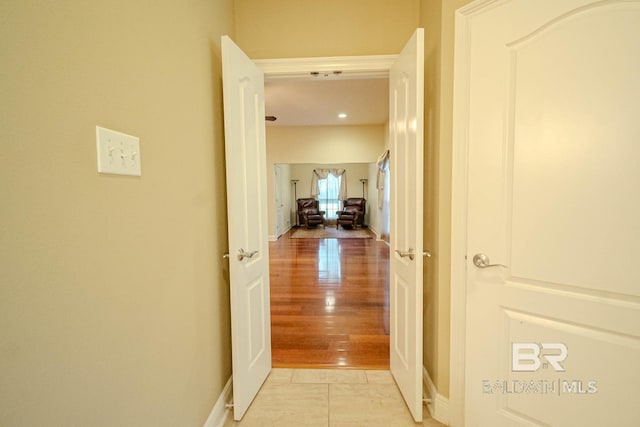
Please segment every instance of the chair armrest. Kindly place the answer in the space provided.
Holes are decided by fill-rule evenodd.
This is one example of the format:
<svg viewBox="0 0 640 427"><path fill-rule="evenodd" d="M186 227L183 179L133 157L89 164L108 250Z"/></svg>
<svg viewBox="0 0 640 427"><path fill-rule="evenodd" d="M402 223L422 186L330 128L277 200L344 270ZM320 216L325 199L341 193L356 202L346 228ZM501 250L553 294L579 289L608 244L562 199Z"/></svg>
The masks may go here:
<svg viewBox="0 0 640 427"><path fill-rule="evenodd" d="M307 211L303 211L302 214L305 219L308 218L309 215L318 215L324 217L325 211L313 210L305 210Z"/></svg>

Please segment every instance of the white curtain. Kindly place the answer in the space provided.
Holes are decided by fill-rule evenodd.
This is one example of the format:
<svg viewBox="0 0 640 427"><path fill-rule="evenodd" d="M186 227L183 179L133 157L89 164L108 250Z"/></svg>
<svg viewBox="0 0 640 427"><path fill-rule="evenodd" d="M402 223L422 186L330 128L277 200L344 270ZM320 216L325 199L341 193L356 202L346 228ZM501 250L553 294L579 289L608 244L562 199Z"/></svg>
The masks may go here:
<svg viewBox="0 0 640 427"><path fill-rule="evenodd" d="M320 190L317 182L321 179L326 179L330 174L336 177L343 177L340 181L340 187L338 193L338 200L344 200L347 198L346 169L314 169L312 174L311 189L311 193L312 197L316 197L320 194Z"/></svg>
<svg viewBox="0 0 640 427"><path fill-rule="evenodd" d="M386 179L386 175L388 171L390 153L387 149L379 158L377 162L377 166L378 170L377 173L377 178L376 187L378 190L378 207L383 208L384 191Z"/></svg>

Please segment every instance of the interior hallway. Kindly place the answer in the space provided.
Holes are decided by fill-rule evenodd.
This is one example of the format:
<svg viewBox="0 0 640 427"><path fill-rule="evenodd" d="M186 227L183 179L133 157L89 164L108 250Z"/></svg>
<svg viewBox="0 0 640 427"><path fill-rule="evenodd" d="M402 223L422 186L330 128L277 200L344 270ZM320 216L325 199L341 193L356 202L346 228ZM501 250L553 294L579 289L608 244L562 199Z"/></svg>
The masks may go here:
<svg viewBox="0 0 640 427"><path fill-rule="evenodd" d="M282 369L274 368L241 422L227 421L224 427L289 426L326 427L348 426L385 427L412 427L417 426L444 427L444 425L432 419L424 407L422 424L414 422L388 370Z"/></svg>
<svg viewBox="0 0 640 427"><path fill-rule="evenodd" d="M270 264L272 359L274 367L347 367L365 369L389 369L389 249L386 244L374 239L301 239L291 238L291 230L275 242L270 242Z"/></svg>

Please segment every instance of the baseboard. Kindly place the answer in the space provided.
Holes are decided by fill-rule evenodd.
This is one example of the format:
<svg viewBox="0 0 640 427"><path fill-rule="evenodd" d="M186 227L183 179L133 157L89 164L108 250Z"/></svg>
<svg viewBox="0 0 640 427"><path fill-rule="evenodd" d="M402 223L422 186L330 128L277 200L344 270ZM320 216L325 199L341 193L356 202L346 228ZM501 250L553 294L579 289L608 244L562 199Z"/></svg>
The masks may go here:
<svg viewBox="0 0 640 427"><path fill-rule="evenodd" d="M232 416L232 411L226 407L226 403L231 402L232 398L232 378L229 378L222 392L216 402L211 412L204 425L204 427L223 427L229 416Z"/></svg>
<svg viewBox="0 0 640 427"><path fill-rule="evenodd" d="M292 229L292 227L290 226L279 235L278 236L274 235L269 235L268 238L269 241L276 241L282 236Z"/></svg>
<svg viewBox="0 0 640 427"><path fill-rule="evenodd" d="M368 229L375 234L377 242L381 240L381 236L379 232L371 225L368 225Z"/></svg>
<svg viewBox="0 0 640 427"><path fill-rule="evenodd" d="M450 408L449 399L443 396L437 392L437 389L430 377L427 370L423 366L423 385L425 389L427 398L431 400L427 404L427 406L431 417L440 422L446 425L449 425L450 419Z"/></svg>

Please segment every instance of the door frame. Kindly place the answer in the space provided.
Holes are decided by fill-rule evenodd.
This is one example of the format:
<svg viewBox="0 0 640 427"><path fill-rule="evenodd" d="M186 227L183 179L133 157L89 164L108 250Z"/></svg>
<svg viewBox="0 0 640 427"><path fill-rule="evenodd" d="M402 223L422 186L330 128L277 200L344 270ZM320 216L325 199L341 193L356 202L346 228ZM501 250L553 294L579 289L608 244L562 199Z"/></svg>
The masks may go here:
<svg viewBox="0 0 640 427"><path fill-rule="evenodd" d="M265 81L276 79L319 79L309 73L312 71L326 72L327 76L320 79L331 79L333 71L340 70L340 79L381 78L389 78L391 67L399 56L397 53L393 55L351 56L335 57L297 58L273 59L258 59L253 61L264 74Z"/></svg>
<svg viewBox="0 0 640 427"><path fill-rule="evenodd" d="M299 58L271 59L258 59L252 61L264 72L265 80L300 78L318 79L323 77L315 77L309 74L313 71L321 74L326 73L330 76L333 71L341 71L340 78L363 78L388 77L390 68L399 55L392 55L351 56L329 57Z"/></svg>
<svg viewBox="0 0 640 427"><path fill-rule="evenodd" d="M455 332L450 334L450 427L463 427L465 423L464 413L466 396L465 385L466 343L466 316L467 220L468 212L467 197L469 114L469 83L471 74L469 53L471 46L469 29L473 15L494 4L496 0L477 0L455 11L453 96L452 159L451 227L450 330Z"/></svg>

